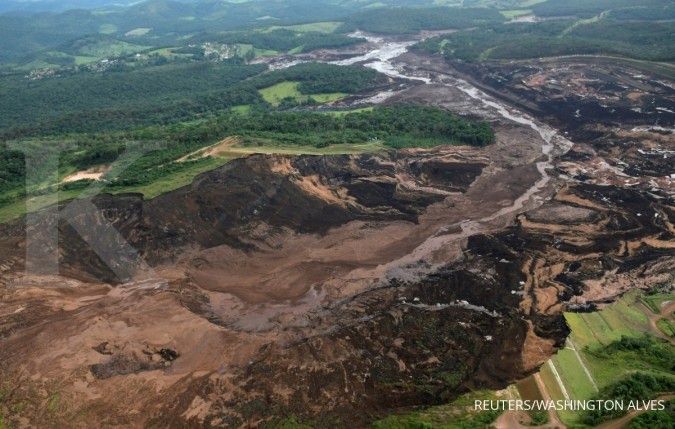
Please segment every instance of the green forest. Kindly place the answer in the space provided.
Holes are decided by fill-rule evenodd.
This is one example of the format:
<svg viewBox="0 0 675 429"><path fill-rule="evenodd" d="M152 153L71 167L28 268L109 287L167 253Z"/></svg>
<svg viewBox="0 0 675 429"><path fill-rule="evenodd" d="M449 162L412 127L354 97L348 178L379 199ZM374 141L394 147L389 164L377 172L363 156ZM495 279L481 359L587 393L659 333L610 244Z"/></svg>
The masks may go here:
<svg viewBox="0 0 675 429"><path fill-rule="evenodd" d="M675 22L626 22L604 19L596 22L579 24L571 20L560 20L537 23L518 23L488 26L483 28L464 31L429 39L417 45L418 49L434 52L440 52L449 59L475 62L473 61L508 59L520 59L572 55L601 55L620 56L653 61L675 61Z"/></svg>
<svg viewBox="0 0 675 429"><path fill-rule="evenodd" d="M414 33L423 30L460 29L501 22L506 19L496 10L485 8L468 8L456 9L444 7L437 7L433 8L409 8L371 9L349 16L340 31L353 31L358 29L376 33L391 34Z"/></svg>
<svg viewBox="0 0 675 429"><path fill-rule="evenodd" d="M264 71L265 67L261 65L227 65L201 62L203 63L171 64L134 70L122 70L105 73L80 73L36 81L31 81L17 75L0 78L0 127L5 128L28 123L34 124L54 120L65 115L95 110L124 110L135 111L143 107L151 109L184 99L220 91Z"/></svg>
<svg viewBox="0 0 675 429"><path fill-rule="evenodd" d="M668 0L564 0L548 0L548 1L537 4L532 7L533 12L538 16L551 17L570 17L589 18L607 10L616 9L630 9L638 7L661 8L669 6L672 7L672 2Z"/></svg>
<svg viewBox="0 0 675 429"><path fill-rule="evenodd" d="M441 53L449 59L471 62L489 60L520 59L574 55L597 55L620 56L642 60L668 62L675 60L675 5L669 0L555 0L522 2L509 0L489 2L477 0L471 4L499 7L504 16L514 17L529 15L530 21L484 22L454 33L428 39L417 45L418 49L436 53Z"/></svg>
<svg viewBox="0 0 675 429"><path fill-rule="evenodd" d="M186 120L195 115L218 112L237 105L265 104L257 90L287 80L300 82L299 89L303 94L340 92L350 94L376 87L386 81L385 77L373 70L357 66L343 66L315 63L300 64L289 68L270 72L262 65L235 65L202 62L198 63L172 64L104 73L80 73L36 81L29 81L18 76L0 77L0 138L11 139L35 135L120 129Z"/></svg>

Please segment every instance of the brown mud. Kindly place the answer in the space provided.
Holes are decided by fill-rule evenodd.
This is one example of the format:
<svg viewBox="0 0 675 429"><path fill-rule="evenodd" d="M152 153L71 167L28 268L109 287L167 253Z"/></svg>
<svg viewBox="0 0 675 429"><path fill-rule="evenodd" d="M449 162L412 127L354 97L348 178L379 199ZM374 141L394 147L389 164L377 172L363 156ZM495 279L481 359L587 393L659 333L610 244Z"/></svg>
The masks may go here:
<svg viewBox="0 0 675 429"><path fill-rule="evenodd" d="M70 222L45 211L31 231L46 244L50 227L59 229L59 274L25 270L25 219L0 227L0 378L4 394L0 412L16 426L91 427L260 427L292 417L318 427L362 427L390 412L446 402L473 388L502 388L533 373L564 343L568 333L562 310L588 311L631 289L672 282L675 269L675 205L671 178L673 134L654 127L652 111L569 124L572 146L542 124L515 119L514 105L555 127L568 121L562 113L576 112L576 102L548 84L537 63L516 75L512 65L493 65L485 75L506 74L499 86L475 70L471 76L504 97L499 102L465 87L466 72L433 57L400 56L401 67L428 74L431 84L415 82L386 101L432 104L492 122L498 141L487 148L443 147L359 155L309 156L252 155L197 177L191 185L148 201L138 195L96 196L91 203L61 208L75 213ZM604 75L607 84L589 89L601 95L610 90L620 93L616 103L641 103L642 99L672 101L673 95L653 77L634 80L654 82L639 98L625 87L627 69L621 75ZM108 222L118 232L100 246L90 244ZM597 73L577 64L573 70ZM121 243L136 251L119 251Z"/></svg>

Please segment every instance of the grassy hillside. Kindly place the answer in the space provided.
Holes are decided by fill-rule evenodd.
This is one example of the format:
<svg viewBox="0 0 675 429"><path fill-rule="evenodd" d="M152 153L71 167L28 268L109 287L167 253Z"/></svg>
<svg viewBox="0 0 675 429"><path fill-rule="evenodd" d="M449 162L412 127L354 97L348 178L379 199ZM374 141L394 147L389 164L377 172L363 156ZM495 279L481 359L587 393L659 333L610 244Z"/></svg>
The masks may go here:
<svg viewBox="0 0 675 429"><path fill-rule="evenodd" d="M290 81L284 81L280 83L258 90L263 99L272 106L277 107L283 103L288 104L292 103L299 104L314 102L319 103L325 103L335 101L345 97L347 94L338 92L332 93L311 94L307 95L301 93L298 88L301 83Z"/></svg>

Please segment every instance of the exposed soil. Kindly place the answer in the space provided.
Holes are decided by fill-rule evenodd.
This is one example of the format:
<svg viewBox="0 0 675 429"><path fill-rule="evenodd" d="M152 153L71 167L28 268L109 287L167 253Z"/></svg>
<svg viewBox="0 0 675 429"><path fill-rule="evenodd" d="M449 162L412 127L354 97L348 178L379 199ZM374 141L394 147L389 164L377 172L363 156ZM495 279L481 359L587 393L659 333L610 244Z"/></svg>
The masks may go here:
<svg viewBox="0 0 675 429"><path fill-rule="evenodd" d="M98 180L102 178L109 170L110 166L97 166L92 168L76 172L69 175L62 179L63 183L73 182L81 180Z"/></svg>
<svg viewBox="0 0 675 429"><path fill-rule="evenodd" d="M400 88L387 101L432 104L492 122L498 142L486 148L444 147L355 155L315 156L252 155L201 175L189 186L147 201L139 195L99 195L90 202L60 207L71 219L58 219L52 210L32 218L31 230L45 249L58 254L59 273L35 267L25 274L25 219L0 227L0 378L13 389L0 410L18 426L101 427L257 427L292 416L318 427L362 427L391 411L446 402L471 388L502 388L531 374L565 343L568 329L561 314L566 309L588 310L629 290L673 281L675 266L675 208L671 173L673 132L640 129L654 125L651 111L627 113L625 124L611 118L565 126L575 145L544 124L502 104L506 100L557 127L568 120L555 112L575 112L578 102L546 82L567 76L591 95L615 91L619 105L673 98L658 77L633 78L642 88L625 87L630 70L603 75L604 85L586 83L578 73L600 73L578 64L544 73L537 62L529 66L495 65L471 75L504 97L501 102L467 85L465 73L438 59L407 54L401 57L396 74L411 69L424 79ZM48 240L51 226L60 231L58 245ZM508 76L498 84L484 77L496 73Z"/></svg>
<svg viewBox="0 0 675 429"><path fill-rule="evenodd" d="M230 153L232 146L241 142L240 138L236 136L232 136L224 139L213 145L205 147L178 159L177 161L180 162L208 157L221 157Z"/></svg>

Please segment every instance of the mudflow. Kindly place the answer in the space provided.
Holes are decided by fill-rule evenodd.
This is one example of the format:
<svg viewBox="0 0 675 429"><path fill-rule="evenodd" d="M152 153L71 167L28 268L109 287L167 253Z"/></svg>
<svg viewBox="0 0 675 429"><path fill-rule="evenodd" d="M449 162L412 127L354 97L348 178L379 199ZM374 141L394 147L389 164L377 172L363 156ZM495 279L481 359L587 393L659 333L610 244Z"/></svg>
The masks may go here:
<svg viewBox="0 0 675 429"><path fill-rule="evenodd" d="M257 426L289 414L324 427L361 427L378 417L406 407L444 403L471 388L501 388L536 371L564 343L568 331L561 314L564 310L590 311L629 290L673 282L675 259L673 186L675 101L672 80L632 69L630 65L587 58L457 67L438 58L404 52L410 41L371 39L366 48L381 51L352 60L391 75L391 86L384 92L356 96L347 102L423 103L492 122L497 142L486 148L448 147L344 156L301 156L253 155L197 177L191 185L148 201L137 195L100 195L86 201L44 212L30 218L30 241L41 243L46 255L58 255L58 275L35 263L26 270L26 219L0 226L0 380L8 389L3 414L20 426L228 427ZM55 229L59 231L58 245L49 239ZM331 61L330 53L322 52L320 60Z"/></svg>

